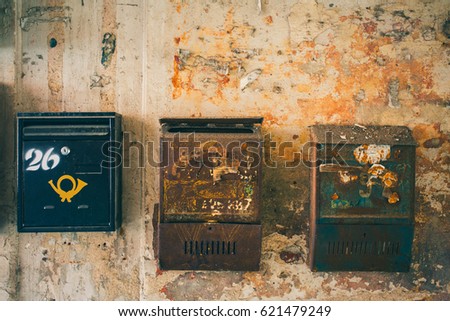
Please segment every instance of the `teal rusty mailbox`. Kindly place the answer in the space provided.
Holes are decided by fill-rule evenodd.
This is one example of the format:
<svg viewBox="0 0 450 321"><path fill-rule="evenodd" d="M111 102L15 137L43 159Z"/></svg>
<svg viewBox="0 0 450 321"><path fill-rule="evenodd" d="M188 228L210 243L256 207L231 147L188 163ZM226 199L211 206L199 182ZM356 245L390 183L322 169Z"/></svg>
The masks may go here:
<svg viewBox="0 0 450 321"><path fill-rule="evenodd" d="M19 113L17 117L17 162L18 206L18 232L102 231L113 231L121 225L121 116L114 113Z"/></svg>
<svg viewBox="0 0 450 321"><path fill-rule="evenodd" d="M416 144L408 128L395 126L334 126L318 125L311 128L312 149L310 235L310 249L309 260L311 268L318 271L352 270L409 271L414 227L415 148Z"/></svg>

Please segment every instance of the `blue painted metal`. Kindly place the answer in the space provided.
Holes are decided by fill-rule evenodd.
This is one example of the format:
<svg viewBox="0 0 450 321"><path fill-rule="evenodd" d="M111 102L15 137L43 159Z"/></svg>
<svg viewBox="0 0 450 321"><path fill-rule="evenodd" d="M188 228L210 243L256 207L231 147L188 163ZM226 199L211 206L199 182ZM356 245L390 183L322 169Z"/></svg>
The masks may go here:
<svg viewBox="0 0 450 321"><path fill-rule="evenodd" d="M122 135L120 115L113 113L18 113L17 119L18 232L103 231L113 231L121 226L121 145Z"/></svg>

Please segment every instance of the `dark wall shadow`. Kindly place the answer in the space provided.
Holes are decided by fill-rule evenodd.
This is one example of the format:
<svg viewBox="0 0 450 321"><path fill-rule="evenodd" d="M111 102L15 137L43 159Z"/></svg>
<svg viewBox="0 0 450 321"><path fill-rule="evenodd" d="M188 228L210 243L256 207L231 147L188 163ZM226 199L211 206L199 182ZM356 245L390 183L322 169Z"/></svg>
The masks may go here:
<svg viewBox="0 0 450 321"><path fill-rule="evenodd" d="M0 185L0 233L4 232L6 227L11 220L10 214L15 208L15 181L14 148L14 114L13 110L14 106L14 98L12 88L0 83Z"/></svg>

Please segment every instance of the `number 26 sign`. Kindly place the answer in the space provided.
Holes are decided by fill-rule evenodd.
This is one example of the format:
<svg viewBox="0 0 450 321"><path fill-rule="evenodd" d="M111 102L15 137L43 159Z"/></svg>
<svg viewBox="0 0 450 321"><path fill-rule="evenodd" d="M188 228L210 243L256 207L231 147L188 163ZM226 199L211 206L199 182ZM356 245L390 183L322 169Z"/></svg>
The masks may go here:
<svg viewBox="0 0 450 321"><path fill-rule="evenodd" d="M34 148L30 148L32 149L27 150L25 154L25 160L27 161L31 160L31 161L26 168L27 171L36 171L40 169L40 168L45 171L53 169L59 164L60 160L60 156L53 152L55 148L50 148L44 152L42 150Z"/></svg>

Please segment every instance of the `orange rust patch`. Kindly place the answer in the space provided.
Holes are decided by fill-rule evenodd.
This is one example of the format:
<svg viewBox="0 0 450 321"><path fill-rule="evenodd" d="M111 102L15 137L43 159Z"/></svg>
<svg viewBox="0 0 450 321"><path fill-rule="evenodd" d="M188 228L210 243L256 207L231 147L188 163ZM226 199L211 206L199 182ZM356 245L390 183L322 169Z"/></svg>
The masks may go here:
<svg viewBox="0 0 450 321"><path fill-rule="evenodd" d="M179 72L179 65L180 61L179 60L179 56L175 55L174 58L174 62L173 64L174 68L174 73L172 79L173 90L172 93L172 98L175 99L179 98L181 95L182 90L180 77Z"/></svg>
<svg viewBox="0 0 450 321"><path fill-rule="evenodd" d="M364 31L369 34L374 34L376 32L377 28L377 23L370 21L371 22L363 23Z"/></svg>
<svg viewBox="0 0 450 321"><path fill-rule="evenodd" d="M264 19L264 23L268 24L266 25L271 25L273 22L272 16L268 15L270 16L266 16Z"/></svg>
<svg viewBox="0 0 450 321"><path fill-rule="evenodd" d="M275 125L279 124L279 118L274 116L271 112L268 112L263 115L264 119L264 123L268 126Z"/></svg>
<svg viewBox="0 0 450 321"><path fill-rule="evenodd" d="M355 113L356 109L354 105L351 101L340 99L336 100L329 95L321 99L297 99L297 105L301 110L302 114L302 118L319 121L324 121L334 122L338 121L342 124L351 124L355 122ZM321 116L325 119L316 119L317 114Z"/></svg>
<svg viewBox="0 0 450 321"><path fill-rule="evenodd" d="M394 204L398 202L400 200L399 195L395 192L393 193L392 193L388 200L388 201L390 204Z"/></svg>

